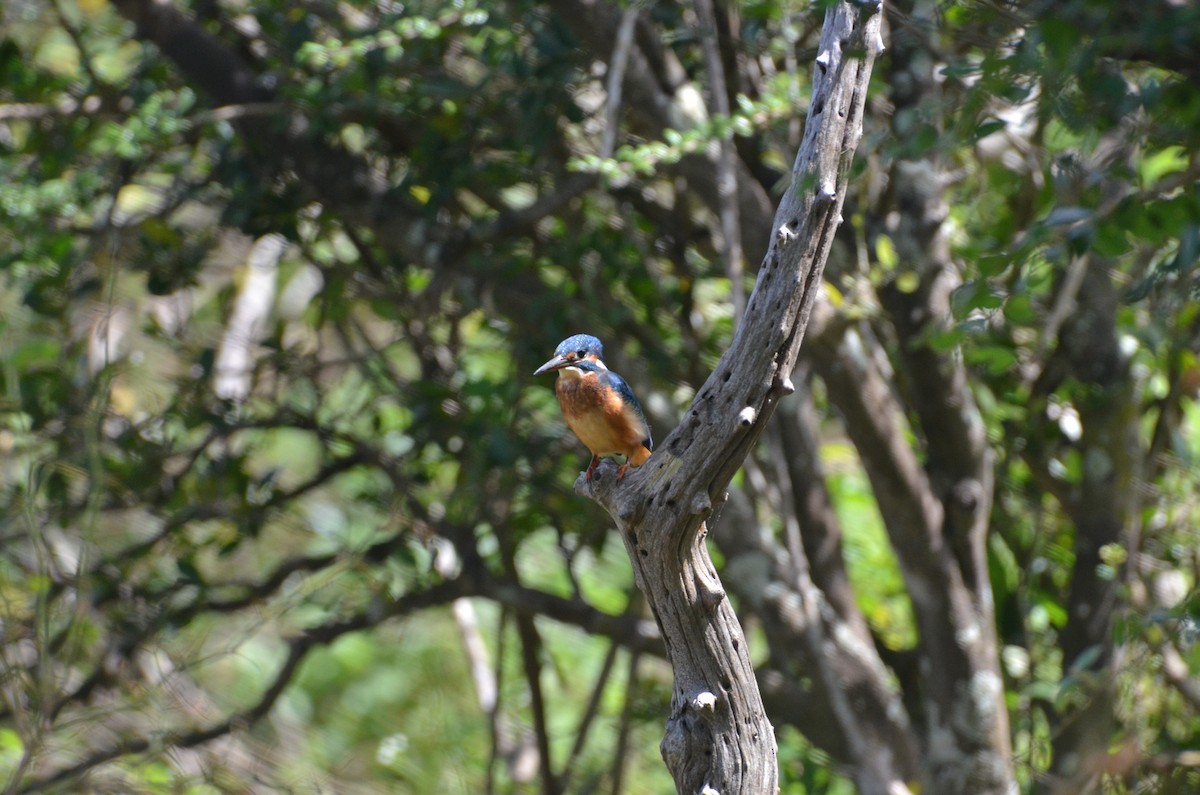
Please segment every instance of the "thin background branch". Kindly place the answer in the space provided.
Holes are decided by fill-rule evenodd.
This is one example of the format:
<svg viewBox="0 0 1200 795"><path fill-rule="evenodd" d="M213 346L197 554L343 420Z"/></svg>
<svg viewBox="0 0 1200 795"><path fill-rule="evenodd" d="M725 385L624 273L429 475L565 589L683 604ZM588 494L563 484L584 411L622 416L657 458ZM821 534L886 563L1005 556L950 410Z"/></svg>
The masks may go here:
<svg viewBox="0 0 1200 795"><path fill-rule="evenodd" d="M717 190L718 210L721 227L721 251L731 286L735 329L740 323L746 307L743 281L744 265L737 195L738 191L736 162L737 152L734 144L726 77L720 54L717 24L712 0L695 0L694 5L710 85L709 98L711 115L727 126L719 134L717 150Z"/></svg>

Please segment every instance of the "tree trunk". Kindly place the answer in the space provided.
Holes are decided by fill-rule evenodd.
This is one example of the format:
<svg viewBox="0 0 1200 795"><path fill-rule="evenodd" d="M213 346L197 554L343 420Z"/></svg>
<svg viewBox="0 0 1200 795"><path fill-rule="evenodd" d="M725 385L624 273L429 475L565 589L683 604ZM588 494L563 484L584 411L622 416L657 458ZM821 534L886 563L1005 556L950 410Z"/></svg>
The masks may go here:
<svg viewBox="0 0 1200 795"><path fill-rule="evenodd" d="M769 247L743 320L728 351L697 395L684 421L673 431L645 465L617 483L612 465L599 468L593 481L580 477L575 489L597 500L615 519L633 565L635 577L660 626L675 678L671 712L661 750L679 793L720 793L724 795L773 795L777 789L776 743L763 707L743 634L707 552L705 522L725 498L725 488L761 434L779 399L795 390L790 379L840 214L852 158L862 132L862 114L872 65L883 44L880 35L882 3L837 3L827 11L816 61L818 65L804 137L793 168L793 180L776 213Z"/></svg>

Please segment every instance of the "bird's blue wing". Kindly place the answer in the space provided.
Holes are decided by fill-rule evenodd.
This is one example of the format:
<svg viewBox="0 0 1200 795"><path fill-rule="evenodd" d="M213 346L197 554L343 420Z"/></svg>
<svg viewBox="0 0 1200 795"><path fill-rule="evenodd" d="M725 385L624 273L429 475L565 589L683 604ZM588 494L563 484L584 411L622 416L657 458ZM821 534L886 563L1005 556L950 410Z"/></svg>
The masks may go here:
<svg viewBox="0 0 1200 795"><path fill-rule="evenodd" d="M649 450L653 450L653 441L648 423L645 418L643 410L632 390L625 380L615 372L607 371L607 377L609 385L620 397L625 406L634 413L640 422L645 434L643 444Z"/></svg>

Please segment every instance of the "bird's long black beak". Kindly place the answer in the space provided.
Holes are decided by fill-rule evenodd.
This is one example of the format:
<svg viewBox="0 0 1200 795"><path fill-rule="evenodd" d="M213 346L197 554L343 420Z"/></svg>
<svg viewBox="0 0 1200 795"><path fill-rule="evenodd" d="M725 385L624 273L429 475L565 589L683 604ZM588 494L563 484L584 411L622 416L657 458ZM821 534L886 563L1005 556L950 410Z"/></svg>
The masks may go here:
<svg viewBox="0 0 1200 795"><path fill-rule="evenodd" d="M546 372L563 368L571 363L569 359L563 355L557 355L534 371L534 375L539 375Z"/></svg>

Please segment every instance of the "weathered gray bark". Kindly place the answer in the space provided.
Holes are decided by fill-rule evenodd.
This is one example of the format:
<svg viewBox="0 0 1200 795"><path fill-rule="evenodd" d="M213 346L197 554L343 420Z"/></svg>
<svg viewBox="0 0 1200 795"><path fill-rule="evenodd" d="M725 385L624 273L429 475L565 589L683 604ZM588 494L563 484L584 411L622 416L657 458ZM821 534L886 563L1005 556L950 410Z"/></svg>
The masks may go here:
<svg viewBox="0 0 1200 795"><path fill-rule="evenodd" d="M1075 526L1075 560L1067 606L1069 618L1057 641L1062 652L1063 675L1077 677L1080 702L1068 705L1056 716L1061 725L1053 738L1051 770L1037 782L1034 792L1055 795L1099 792L1114 726L1117 693L1114 662L1120 651L1114 645L1112 623L1120 582L1101 573L1102 549L1132 536L1130 529L1137 499L1136 461L1143 454L1136 433L1135 381L1129 374L1130 359L1121 349L1116 320L1118 298L1105 261L1090 257L1077 261L1085 275L1079 282L1075 310L1065 320L1054 355L1037 386L1047 390L1056 379L1070 377L1081 385L1076 403L1082 429L1077 445L1084 462L1077 487L1059 490L1056 495Z"/></svg>
<svg viewBox="0 0 1200 795"><path fill-rule="evenodd" d="M828 10L818 50L816 75L804 137L793 168L793 180L776 213L769 246L743 321L728 351L701 389L682 423L664 441L647 464L617 483L612 465L600 468L594 481L577 480L576 490L597 500L614 517L632 562L636 580L658 620L676 680L662 753L680 793L773 795L777 788L776 745L748 656L744 637L707 552L705 521L724 500L728 483L762 433L779 399L793 391L791 376L840 214L853 154L862 133L862 116L871 68L882 47L880 32L882 3L839 3Z"/></svg>
<svg viewBox="0 0 1200 795"><path fill-rule="evenodd" d="M914 670L900 679L920 749L921 789L931 793L1004 795L1015 790L1004 691L986 563L986 532L993 488L993 454L986 443L983 420L969 388L961 355L930 346L929 335L950 323L949 297L957 278L945 231L947 182L935 153L906 151L903 142L916 123L936 124L940 97L935 65L921 34L933 26L934 8L920 1L901 8L908 23L894 31L888 84L893 106L892 127L898 150L878 205L865 207L868 232L888 235L905 270L917 277L917 289L901 290L891 283L883 285L878 296L889 325L900 342L895 353L899 373L912 377L898 386L884 364L883 345L869 324L841 321L811 349L815 371L825 382L866 471L911 598L918 631ZM919 437L924 459L912 446L910 435Z"/></svg>

